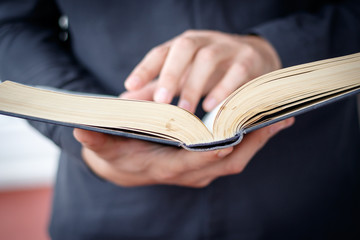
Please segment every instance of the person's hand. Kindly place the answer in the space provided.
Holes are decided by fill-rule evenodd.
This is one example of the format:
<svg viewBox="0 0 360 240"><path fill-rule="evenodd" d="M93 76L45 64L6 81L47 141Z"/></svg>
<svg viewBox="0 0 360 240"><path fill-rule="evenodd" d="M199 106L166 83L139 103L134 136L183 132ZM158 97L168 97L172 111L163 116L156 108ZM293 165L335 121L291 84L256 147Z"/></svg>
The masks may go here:
<svg viewBox="0 0 360 240"><path fill-rule="evenodd" d="M242 172L245 167L258 150L262 148L267 141L279 131L293 124L295 119L291 118L258 130L246 135L240 144L232 148L206 152L192 152L174 147L157 144L139 140L125 138L79 129L74 129L74 136L83 146L82 151L83 159L94 173L100 177L120 186L142 186L156 184L167 184L192 187L205 187L218 177Z"/></svg>
<svg viewBox="0 0 360 240"><path fill-rule="evenodd" d="M166 103L170 103L175 95L180 95L179 106L193 112L202 96L207 95L203 105L206 112L211 110L237 88L246 82L258 76L281 67L280 61L275 51L270 44L260 37L252 36L240 36L211 31L188 31L183 34L151 50L132 72L125 83L128 91L121 96L127 98L149 100ZM269 139L279 131L291 125L295 119L291 118L248 134L237 147L207 152L192 152L181 149L133 139L129 139L78 129L74 129L74 136L83 146L82 153L85 161L95 174L109 181L121 186L141 186L155 184L167 184L194 187L204 187L218 177L233 174L240 173L255 154ZM157 82L152 80L158 76Z"/></svg>
<svg viewBox="0 0 360 240"><path fill-rule="evenodd" d="M281 68L280 60L276 52L270 44L263 38L256 36L242 36L212 31L190 30L161 45L152 49L134 69L125 82L127 90L127 97L137 99L154 100L157 102L170 103L175 95L179 95L180 99L178 105L187 110L194 112L197 105L201 97L207 95L203 103L204 110L209 111L215 107L231 93L243 84L256 77L269 72ZM158 77L156 85L151 81L157 77Z"/></svg>

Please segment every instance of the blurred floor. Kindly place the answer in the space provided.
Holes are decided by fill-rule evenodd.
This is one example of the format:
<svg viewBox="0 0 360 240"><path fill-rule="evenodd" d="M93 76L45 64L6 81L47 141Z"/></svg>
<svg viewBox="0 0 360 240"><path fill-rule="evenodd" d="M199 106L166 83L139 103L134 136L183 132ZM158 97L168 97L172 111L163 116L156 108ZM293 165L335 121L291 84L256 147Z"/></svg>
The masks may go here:
<svg viewBox="0 0 360 240"><path fill-rule="evenodd" d="M4 116L0 116L0 240L42 240L49 239L47 232L47 228L50 211L52 190L52 186L57 168L57 160L59 151L56 146L33 129L23 120Z"/></svg>
<svg viewBox="0 0 360 240"><path fill-rule="evenodd" d="M4 191L0 192L0 239L9 240L45 240L49 239L47 231L48 220L50 216L51 196L53 190L49 187L40 188L19 190L19 189L12 191Z"/></svg>

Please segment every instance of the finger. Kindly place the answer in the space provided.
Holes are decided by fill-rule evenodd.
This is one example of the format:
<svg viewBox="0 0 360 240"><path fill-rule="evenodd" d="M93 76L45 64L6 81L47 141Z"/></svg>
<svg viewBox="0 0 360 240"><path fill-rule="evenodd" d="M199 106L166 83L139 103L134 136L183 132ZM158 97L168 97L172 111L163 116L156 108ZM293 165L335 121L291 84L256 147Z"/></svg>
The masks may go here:
<svg viewBox="0 0 360 240"><path fill-rule="evenodd" d="M205 183L210 183L214 176L209 175L207 169L218 161L222 161L226 156L230 155L233 150L233 147L228 148L216 151L206 152L198 153L200 152L190 152L184 149L185 153L180 153L176 156L172 158L167 158L172 161L167 161L162 167L157 166L157 171L153 171L152 175L153 175L156 182L168 184L184 186L191 187L203 187ZM175 160L179 159L180 161Z"/></svg>
<svg viewBox="0 0 360 240"><path fill-rule="evenodd" d="M198 103L204 92L205 87L209 88L208 84L213 84L208 81L213 76L216 71L219 71L219 65L232 54L227 46L222 46L217 44L213 44L202 48L196 55L193 66L188 79L184 84L183 88L182 88L179 102L179 106L189 111L194 112Z"/></svg>
<svg viewBox="0 0 360 240"><path fill-rule="evenodd" d="M105 134L92 131L75 128L73 132L73 134L76 140L80 142L82 145L90 148L99 146L103 145L106 141L106 139Z"/></svg>
<svg viewBox="0 0 360 240"><path fill-rule="evenodd" d="M102 133L86 130L75 128L73 132L75 139L81 143L83 147L88 149L96 153L97 155L110 159L115 156L114 155L114 150L119 143L122 139L122 138Z"/></svg>
<svg viewBox="0 0 360 240"><path fill-rule="evenodd" d="M211 111L227 97L238 88L242 85L250 80L250 76L248 68L246 65L240 62L234 62L231 66L227 73L225 74L223 78L209 93L205 99L203 103L203 107L205 111Z"/></svg>
<svg viewBox="0 0 360 240"><path fill-rule="evenodd" d="M190 65L195 54L204 42L202 38L199 37L181 36L175 39L170 49L166 59L163 67L159 76L159 84L155 92L154 97L155 102L170 103L174 96L180 83L182 77L186 70Z"/></svg>
<svg viewBox="0 0 360 240"><path fill-rule="evenodd" d="M150 170L151 174L158 182L162 182L175 183L177 179L182 175L192 171L201 169L208 165L220 160L230 154L233 148L228 148L215 151L203 152L195 152L184 150L168 151L169 156L161 158L155 159L156 163L151 165L155 167Z"/></svg>
<svg viewBox="0 0 360 240"><path fill-rule="evenodd" d="M290 118L253 132L246 136L242 142L231 152L219 161L214 161L207 164L196 170L187 172L176 179L178 185L197 187L204 187L211 183L215 179L221 176L236 174L241 173L255 154L265 145L268 140L282 130L291 126L294 122L294 118Z"/></svg>
<svg viewBox="0 0 360 240"><path fill-rule="evenodd" d="M158 76L167 56L171 42L169 41L152 49L134 69L127 79L125 81L125 86L127 90L131 91L138 90Z"/></svg>
<svg viewBox="0 0 360 240"><path fill-rule="evenodd" d="M156 88L157 81L152 81L144 86L144 87L138 90L132 91L128 91L123 93L118 97L124 99L138 100L153 101L153 98L154 92Z"/></svg>
<svg viewBox="0 0 360 240"><path fill-rule="evenodd" d="M156 183L149 178L149 177L144 174L124 171L121 171L117 165L113 165L111 160L109 163L108 159L104 159L95 152L88 149L84 148L82 152L84 160L93 172L100 177L120 186L124 187L143 186Z"/></svg>
<svg viewBox="0 0 360 240"><path fill-rule="evenodd" d="M243 171L249 162L253 157L269 140L271 138L281 131L293 125L295 121L295 118L290 118L260 129L253 132L245 136L242 142L236 147L231 155L223 161L217 163L210 167L213 169L207 169L208 175L217 177L226 175L237 174Z"/></svg>

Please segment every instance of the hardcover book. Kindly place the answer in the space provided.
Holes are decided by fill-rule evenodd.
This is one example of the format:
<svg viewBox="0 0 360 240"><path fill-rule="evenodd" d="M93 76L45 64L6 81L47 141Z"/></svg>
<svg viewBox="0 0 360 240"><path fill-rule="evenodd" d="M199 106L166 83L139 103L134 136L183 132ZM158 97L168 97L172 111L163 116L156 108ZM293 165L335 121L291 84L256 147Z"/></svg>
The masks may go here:
<svg viewBox="0 0 360 240"><path fill-rule="evenodd" d="M308 63L278 70L259 77L245 84L232 93L219 107L210 113L203 121L190 112L173 105L145 101L127 100L114 97L85 96L81 94L65 93L60 91L46 90L42 88L28 86L9 81L1 82L0 87L0 113L6 115L71 127L84 129L178 146L194 151L201 151L219 149L238 144L245 134L268 125L319 107L360 92L360 53Z"/></svg>

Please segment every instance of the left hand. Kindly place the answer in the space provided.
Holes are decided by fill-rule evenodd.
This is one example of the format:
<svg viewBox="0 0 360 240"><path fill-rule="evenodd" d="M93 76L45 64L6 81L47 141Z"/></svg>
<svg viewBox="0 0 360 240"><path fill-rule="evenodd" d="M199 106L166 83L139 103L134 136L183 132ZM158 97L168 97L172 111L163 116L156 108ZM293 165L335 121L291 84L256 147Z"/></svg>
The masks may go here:
<svg viewBox="0 0 360 240"><path fill-rule="evenodd" d="M266 143L272 137L280 131L290 126L294 123L294 119L290 118L266 127L257 130L245 136L242 142L237 146L219 150L204 152L193 152L178 148L134 139L130 139L79 129L74 129L74 136L82 145L82 155L85 162L94 173L100 177L117 185L126 187L151 185L158 184L165 184L199 188L207 186L218 177L241 173L252 158Z"/></svg>
<svg viewBox="0 0 360 240"><path fill-rule="evenodd" d="M157 102L170 103L175 95L180 95L179 106L189 111L194 112L201 97L207 95L203 103L204 110L210 111L222 101L231 93L239 87L250 80L261 75L280 68L281 64L279 57L269 42L262 38L257 36L243 36L212 31L196 30L189 30L171 40L152 49L134 69L127 79L125 85L128 91L124 97L129 98L149 100L154 100ZM151 81L158 76L157 82Z"/></svg>

